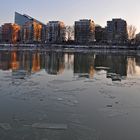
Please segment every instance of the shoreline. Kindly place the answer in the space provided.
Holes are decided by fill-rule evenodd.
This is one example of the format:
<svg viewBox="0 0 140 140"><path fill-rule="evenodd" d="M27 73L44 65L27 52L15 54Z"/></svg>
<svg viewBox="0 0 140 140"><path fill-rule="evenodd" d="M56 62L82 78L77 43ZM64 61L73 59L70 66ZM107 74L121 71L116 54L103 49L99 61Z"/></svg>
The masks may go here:
<svg viewBox="0 0 140 140"><path fill-rule="evenodd" d="M71 45L55 44L0 44L0 51L5 50L6 52L6 50L10 51L11 49L11 51L18 50L34 50L55 51L67 51L65 52L69 51L71 52L84 51L103 51L104 52L109 51L140 51L140 46L128 46L112 45L113 46L109 45Z"/></svg>

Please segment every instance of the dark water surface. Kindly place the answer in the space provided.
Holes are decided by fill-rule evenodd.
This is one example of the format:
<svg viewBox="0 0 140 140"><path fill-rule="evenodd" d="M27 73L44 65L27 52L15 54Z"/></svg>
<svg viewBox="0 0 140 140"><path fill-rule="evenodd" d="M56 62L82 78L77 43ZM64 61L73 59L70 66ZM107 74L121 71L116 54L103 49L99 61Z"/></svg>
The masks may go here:
<svg viewBox="0 0 140 140"><path fill-rule="evenodd" d="M129 53L125 52L122 53L118 52L103 52L105 53L95 52L88 53L80 52L71 53L57 52L21 51L0 51L0 140L138 140L140 137L140 60L140 53L136 52Z"/></svg>

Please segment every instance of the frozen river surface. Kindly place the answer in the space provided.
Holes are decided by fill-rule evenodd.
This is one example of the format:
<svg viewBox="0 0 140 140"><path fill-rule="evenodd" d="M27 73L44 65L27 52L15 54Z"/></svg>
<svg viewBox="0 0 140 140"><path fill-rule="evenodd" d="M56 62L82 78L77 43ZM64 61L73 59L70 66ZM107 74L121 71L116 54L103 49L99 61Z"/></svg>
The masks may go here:
<svg viewBox="0 0 140 140"><path fill-rule="evenodd" d="M140 62L140 56L138 52L126 53L114 52L102 53L98 52L86 53L82 52L78 53L48 52L26 51L1 51L0 54L0 140L138 140L140 137Z"/></svg>

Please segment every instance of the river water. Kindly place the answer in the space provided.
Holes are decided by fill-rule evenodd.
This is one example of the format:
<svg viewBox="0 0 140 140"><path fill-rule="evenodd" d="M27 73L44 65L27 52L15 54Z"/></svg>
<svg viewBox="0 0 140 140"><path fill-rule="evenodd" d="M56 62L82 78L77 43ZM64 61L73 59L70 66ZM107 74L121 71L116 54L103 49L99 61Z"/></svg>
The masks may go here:
<svg viewBox="0 0 140 140"><path fill-rule="evenodd" d="M88 52L81 51L77 52L43 51L27 51L0 51L0 140L138 140L140 137L139 129L140 131L140 52L102 52L98 51Z"/></svg>

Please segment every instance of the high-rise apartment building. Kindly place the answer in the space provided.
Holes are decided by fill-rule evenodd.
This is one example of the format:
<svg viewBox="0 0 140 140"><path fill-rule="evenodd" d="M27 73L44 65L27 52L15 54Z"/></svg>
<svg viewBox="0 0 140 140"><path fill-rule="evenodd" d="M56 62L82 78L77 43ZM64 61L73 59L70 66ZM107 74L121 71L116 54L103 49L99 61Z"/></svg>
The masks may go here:
<svg viewBox="0 0 140 140"><path fill-rule="evenodd" d="M95 24L93 20L83 19L85 20L75 21L75 42L80 43L85 43L94 42L95 40Z"/></svg>
<svg viewBox="0 0 140 140"><path fill-rule="evenodd" d="M22 42L27 43L41 42L45 42L46 38L46 25L39 21L27 15L23 15L19 13L15 12L15 23L21 26L22 30L21 34Z"/></svg>
<svg viewBox="0 0 140 140"><path fill-rule="evenodd" d="M128 38L127 27L127 22L125 20L121 19L112 19L112 21L107 21L107 39L109 43L126 43Z"/></svg>
<svg viewBox="0 0 140 140"><path fill-rule="evenodd" d="M137 44L140 44L140 33L138 33L137 35L136 33L136 37L135 40Z"/></svg>
<svg viewBox="0 0 140 140"><path fill-rule="evenodd" d="M19 25L10 23L4 23L6 24L2 25L2 41L6 43L15 43L20 42L20 29L21 29Z"/></svg>
<svg viewBox="0 0 140 140"><path fill-rule="evenodd" d="M47 25L47 29L48 35L47 35L48 37L47 41L51 43L60 43L65 41L66 35L65 28L65 24L63 22L59 21L50 21Z"/></svg>

